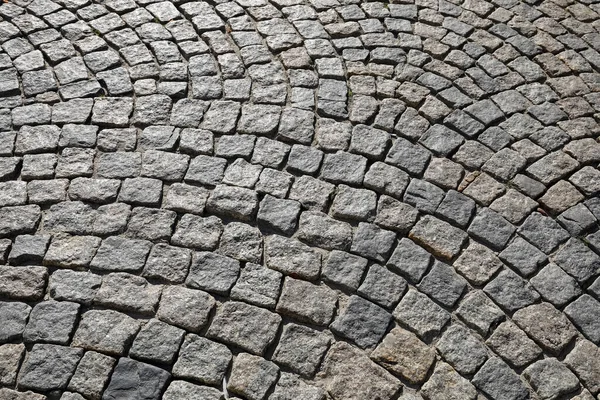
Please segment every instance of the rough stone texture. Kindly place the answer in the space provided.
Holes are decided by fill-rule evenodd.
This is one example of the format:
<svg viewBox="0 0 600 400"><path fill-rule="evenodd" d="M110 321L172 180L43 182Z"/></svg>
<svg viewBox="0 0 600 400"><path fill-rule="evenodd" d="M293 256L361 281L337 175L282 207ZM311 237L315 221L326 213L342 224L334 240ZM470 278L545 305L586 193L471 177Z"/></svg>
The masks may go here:
<svg viewBox="0 0 600 400"><path fill-rule="evenodd" d="M181 347L178 359L173 368L173 373L174 377L191 379L200 383L217 385L221 383L232 358L231 352L225 345L214 342L194 334L187 334Z"/></svg>
<svg viewBox="0 0 600 400"><path fill-rule="evenodd" d="M336 400L346 399L353 400L368 398L375 398L390 399L400 390L401 384L381 367L377 366L362 353L343 342L337 342L330 349L325 358L322 372L325 379L326 388L330 395ZM365 380L357 380L356 376L363 376Z"/></svg>
<svg viewBox="0 0 600 400"><path fill-rule="evenodd" d="M422 383L425 379L435 359L435 351L419 340L414 334L401 328L397 327L389 332L383 340L371 354L371 358L394 374L414 384Z"/></svg>
<svg viewBox="0 0 600 400"><path fill-rule="evenodd" d="M256 354L262 354L268 346L274 339L281 320L280 316L264 309L238 302L228 302L218 309L217 313L207 333L208 337L215 338L225 342L242 348Z"/></svg>
<svg viewBox="0 0 600 400"><path fill-rule="evenodd" d="M590 400L599 393L594 363L600 338L600 170L600 72L600 7L595 0L541 1L420 1L312 0L160 1L16 0L0 2L0 322L0 373L0 399L218 399L222 397L273 400L430 400L523 398L522 381L533 398ZM85 351L73 378L61 376L61 388L28 388L19 382L38 344ZM181 364L194 350L179 351L187 334L219 345L228 360L209 384L193 376L194 362ZM66 366L54 356L41 383ZM186 376L169 376L184 364Z"/></svg>

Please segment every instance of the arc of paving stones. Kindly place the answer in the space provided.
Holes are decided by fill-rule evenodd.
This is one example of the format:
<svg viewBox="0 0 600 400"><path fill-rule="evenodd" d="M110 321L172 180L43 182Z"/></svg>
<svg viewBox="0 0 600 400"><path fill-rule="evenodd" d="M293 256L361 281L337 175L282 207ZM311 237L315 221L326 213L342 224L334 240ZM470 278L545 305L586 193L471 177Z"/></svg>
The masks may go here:
<svg viewBox="0 0 600 400"><path fill-rule="evenodd" d="M217 399L238 397L246 400L325 399L593 399L600 394L600 290L599 181L600 6L589 1L421 0L392 3L333 0L140 1L129 0L15 0L0 4L0 322L0 399Z"/></svg>

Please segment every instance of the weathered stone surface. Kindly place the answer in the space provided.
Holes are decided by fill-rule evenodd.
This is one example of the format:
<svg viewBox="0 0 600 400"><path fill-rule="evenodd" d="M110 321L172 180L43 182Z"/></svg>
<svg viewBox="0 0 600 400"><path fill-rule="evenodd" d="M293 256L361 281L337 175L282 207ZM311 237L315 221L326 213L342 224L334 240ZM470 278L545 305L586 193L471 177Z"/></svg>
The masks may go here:
<svg viewBox="0 0 600 400"><path fill-rule="evenodd" d="M305 211L300 217L298 232L298 238L310 245L324 248L330 250L348 250L351 244L352 232L351 226L347 223L336 220L323 213L314 211Z"/></svg>
<svg viewBox="0 0 600 400"><path fill-rule="evenodd" d="M544 349L554 354L560 353L570 342L576 334L576 330L566 316L551 305L547 303L540 303L518 310L513 316L513 321Z"/></svg>
<svg viewBox="0 0 600 400"><path fill-rule="evenodd" d="M324 360L320 376L323 380L330 395L336 400L355 400L374 397L372 398L390 399L400 391L401 383L382 368L369 359L365 355L344 342L337 342L331 347ZM365 380L357 380L356 376L364 376Z"/></svg>
<svg viewBox="0 0 600 400"><path fill-rule="evenodd" d="M267 393L277 380L279 369L275 364L260 357L245 353L241 353L234 358L230 379L227 385L227 389L235 393L242 395L250 400L260 400L264 399Z"/></svg>
<svg viewBox="0 0 600 400"><path fill-rule="evenodd" d="M40 342L60 344L66 345L69 341L75 325L79 312L80 305L76 303L66 302L47 301L36 304L33 308L26 327L23 333L23 338L25 342L31 342L35 343Z"/></svg>
<svg viewBox="0 0 600 400"><path fill-rule="evenodd" d="M240 300L263 307L274 308L278 298L283 277L281 273L270 269L263 266L251 263L246 263L245 267L241 270L240 275L235 285L231 290L230 294L232 299Z"/></svg>
<svg viewBox="0 0 600 400"><path fill-rule="evenodd" d="M504 362L497 358L490 358L477 373L473 379L474 385L495 400L522 399L529 398L529 393L524 384L516 373L511 370Z"/></svg>
<svg viewBox="0 0 600 400"><path fill-rule="evenodd" d="M214 342L194 334L187 334L181 348L177 361L173 367L173 375L178 378L187 378L202 383L216 385L220 384L224 377L232 358L232 353L225 345Z"/></svg>
<svg viewBox="0 0 600 400"><path fill-rule="evenodd" d="M109 310L91 310L82 314L81 320L73 338L72 345L78 347L110 354L115 355L123 355L140 327L140 322L120 312Z"/></svg>
<svg viewBox="0 0 600 400"><path fill-rule="evenodd" d="M399 327L396 327L389 332L383 340L371 354L371 359L381 365L392 373L414 384L422 383L425 379L435 359L435 351L417 338L414 334Z"/></svg>
<svg viewBox="0 0 600 400"><path fill-rule="evenodd" d="M600 393L600 366L595 361L600 352L599 348L587 340L580 340L574 347L564 360L564 363L574 371L584 385L594 394Z"/></svg>
<svg viewBox="0 0 600 400"><path fill-rule="evenodd" d="M90 265L93 268L106 271L124 271L137 272L143 268L147 256L151 248L151 243L144 240L129 239L118 237L109 237L103 241Z"/></svg>
<svg viewBox="0 0 600 400"><path fill-rule="evenodd" d="M334 332L355 342L360 348L366 348L375 346L382 338L391 320L391 314L377 305L368 301L359 296L351 296L345 309L331 325L330 327Z"/></svg>
<svg viewBox="0 0 600 400"><path fill-rule="evenodd" d="M281 295L278 302L276 310L281 313L289 315L299 320L317 325L324 326L328 325L331 321L335 313L337 301L337 297L336 293L325 285L317 285L304 281L288 277L286 277L282 289Z"/></svg>
<svg viewBox="0 0 600 400"><path fill-rule="evenodd" d="M500 325L486 341L487 345L499 355L508 363L514 367L520 368L530 364L542 354L542 350L520 329L512 322L506 321Z"/></svg>
<svg viewBox="0 0 600 400"><path fill-rule="evenodd" d="M65 389L69 380L73 374L77 365L83 354L83 350L81 349L50 344L36 344L28 354L24 361L18 380L18 387L22 389L30 389L40 391L62 390Z"/></svg>
<svg viewBox="0 0 600 400"><path fill-rule="evenodd" d="M102 284L95 297L94 302L111 308L142 314L150 314L154 313L162 290L162 286L149 284L147 280L141 277L126 273L117 272L108 274L103 277Z"/></svg>
<svg viewBox="0 0 600 400"><path fill-rule="evenodd" d="M219 400L221 397L221 391L218 390L211 387L195 385L186 381L173 380L163 395L163 400L182 400L186 399L193 400Z"/></svg>
<svg viewBox="0 0 600 400"><path fill-rule="evenodd" d="M556 359L550 358L551 359L540 360L526 368L523 374L528 381L539 396L544 399L556 399L563 395L573 392L579 388L579 382L576 376L563 364Z"/></svg>
<svg viewBox="0 0 600 400"><path fill-rule="evenodd" d="M199 331L208 321L209 315L215 304L215 300L205 292L176 286L170 286L164 288L156 315L157 318L170 324L195 332Z"/></svg>
<svg viewBox="0 0 600 400"><path fill-rule="evenodd" d="M190 271L186 280L186 284L191 287L221 294L227 294L237 279L239 274L240 266L238 261L218 254L207 252L194 252Z"/></svg>
<svg viewBox="0 0 600 400"><path fill-rule="evenodd" d="M47 269L43 267L32 266L18 267L0 266L0 295L14 300L40 300L43 296L48 274Z"/></svg>
<svg viewBox="0 0 600 400"><path fill-rule="evenodd" d="M116 366L109 383L104 393L103 398L110 400L115 400L119 398L125 397L133 399L145 399L158 398L163 391L167 384L170 374L166 371L157 367L127 358L121 358Z"/></svg>
<svg viewBox="0 0 600 400"><path fill-rule="evenodd" d="M466 233L454 227L449 224L434 217L428 215L420 219L409 233L410 238L430 251L435 255L443 259L450 259L454 257L459 253L467 238Z"/></svg>
<svg viewBox="0 0 600 400"><path fill-rule="evenodd" d="M296 240L276 235L272 235L265 238L265 262L268 267L290 276L313 280L318 277L321 267L321 254L307 246Z"/></svg>
<svg viewBox="0 0 600 400"><path fill-rule="evenodd" d="M217 339L223 342L240 347L255 354L263 354L266 348L271 344L274 339L281 321L281 317L279 315L258 307L239 302L227 302L217 310L217 313L207 333L208 337Z"/></svg>
<svg viewBox="0 0 600 400"><path fill-rule="evenodd" d="M395 309L393 314L395 319L409 327L413 331L423 340L427 340L440 332L450 319L450 314L448 313L425 295L413 289L409 289Z"/></svg>
<svg viewBox="0 0 600 400"><path fill-rule="evenodd" d="M15 385L20 364L25 354L25 346L22 344L5 344L0 346L0 356L4 362L0 367L0 384L11 387Z"/></svg>
<svg viewBox="0 0 600 400"><path fill-rule="evenodd" d="M477 398L477 393L475 387L467 380L459 374L449 365L443 362L438 362L429 380L422 386L422 394L431 400L453 400L466 399L473 400Z"/></svg>

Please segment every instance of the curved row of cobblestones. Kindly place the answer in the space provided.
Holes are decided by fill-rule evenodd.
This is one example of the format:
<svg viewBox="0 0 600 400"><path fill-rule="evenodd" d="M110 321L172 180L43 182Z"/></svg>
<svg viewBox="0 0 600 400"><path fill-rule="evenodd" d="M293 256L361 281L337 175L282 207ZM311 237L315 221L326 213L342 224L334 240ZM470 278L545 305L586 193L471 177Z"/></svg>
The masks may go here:
<svg viewBox="0 0 600 400"><path fill-rule="evenodd" d="M598 399L600 395L600 142L600 4L591 0L401 0L392 4L354 0L104 0L5 0L0 6L0 399L264 400L445 400Z"/></svg>

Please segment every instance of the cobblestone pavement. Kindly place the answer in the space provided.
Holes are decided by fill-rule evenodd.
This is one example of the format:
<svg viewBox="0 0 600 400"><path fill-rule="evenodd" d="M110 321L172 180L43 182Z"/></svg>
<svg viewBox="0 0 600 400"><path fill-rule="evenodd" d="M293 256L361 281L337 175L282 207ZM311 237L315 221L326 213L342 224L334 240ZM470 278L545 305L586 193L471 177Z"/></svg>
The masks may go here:
<svg viewBox="0 0 600 400"><path fill-rule="evenodd" d="M393 4L355 0L221 0L200 1L106 0L3 0L0 11L0 399L207 400L242 398L248 400L445 400L598 399L600 391L600 169L600 4L585 0L401 0Z"/></svg>

